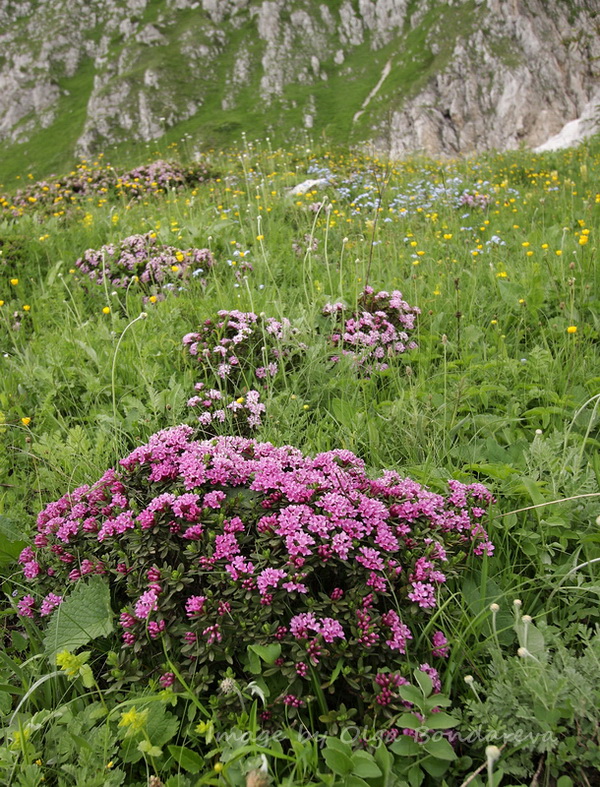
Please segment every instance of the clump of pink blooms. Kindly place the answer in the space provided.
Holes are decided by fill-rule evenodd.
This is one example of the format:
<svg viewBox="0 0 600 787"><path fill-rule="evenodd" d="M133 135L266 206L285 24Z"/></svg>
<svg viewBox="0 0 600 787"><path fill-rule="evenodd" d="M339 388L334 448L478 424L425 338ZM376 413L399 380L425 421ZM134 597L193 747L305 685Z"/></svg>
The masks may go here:
<svg viewBox="0 0 600 787"><path fill-rule="evenodd" d="M292 362L299 350L307 346L294 340L297 333L286 317L280 320L251 312L220 310L215 320L206 319L197 332L189 333L183 337L183 344L197 361L203 373L220 380L220 386L234 394L244 387L251 388L262 382L266 383Z"/></svg>
<svg viewBox="0 0 600 787"><path fill-rule="evenodd" d="M218 176L204 160L185 167L177 163L163 160L158 160L120 174L115 168L106 163L81 161L69 174L57 177L51 176L44 180L30 182L11 197L6 197L2 200L3 206L0 210L16 217L32 210L48 209L53 211L66 210L93 195L123 197L130 201L153 195L159 195L174 189L190 188Z"/></svg>
<svg viewBox="0 0 600 787"><path fill-rule="evenodd" d="M225 671L233 669L237 680L252 680L245 657L248 644L279 646L270 710L278 713L312 702L312 673L328 678L341 658L346 668L336 681L330 707L359 695L375 716L403 707L396 690L418 665L439 685L436 669L429 662L447 657L450 646L443 632L435 631L430 640L420 635L446 596L446 582L464 566L466 554L489 555L494 551L483 524L492 497L484 486L451 481L443 496L389 470L373 480L366 474L363 462L347 450L334 450L310 458L291 446L278 447L239 436L197 441L190 426L181 425L155 434L91 486L82 486L50 504L38 515L35 539L21 554L24 593L17 603L19 614L35 620L57 608L73 586L93 573L109 578L122 641L120 671L142 671L170 686L172 669L163 661L166 647L182 677L212 691ZM383 664L393 664L395 675L386 675Z"/></svg>
<svg viewBox="0 0 600 787"><path fill-rule="evenodd" d="M185 167L177 163L163 160L158 160L148 164L137 167L122 174L117 181L116 185L117 189L123 190L129 198L140 198L149 194L162 193L168 190L194 186L215 176L205 163L197 163Z"/></svg>
<svg viewBox="0 0 600 787"><path fill-rule="evenodd" d="M480 193L475 191L475 192L464 191L460 197L459 202L459 207L465 207L475 209L486 209L492 203L492 198L487 194Z"/></svg>
<svg viewBox="0 0 600 787"><path fill-rule="evenodd" d="M151 285L166 288L173 286L190 275L194 276L201 275L209 271L216 262L209 249L180 249L160 243L154 233L131 235L117 243L110 243L97 250L89 249L75 263L76 267L88 276L93 283L100 285L107 283L110 287L126 288L133 283L140 282L141 286L146 289Z"/></svg>
<svg viewBox="0 0 600 787"><path fill-rule="evenodd" d="M197 382L195 386L196 394L188 400L187 405L199 412L197 419L202 432L214 434L210 431L210 427L226 428L229 433L239 434L244 430L252 430L261 426L266 407L260 400L261 393L253 389L238 397L232 397L215 388L209 388L202 382Z"/></svg>
<svg viewBox="0 0 600 787"><path fill-rule="evenodd" d="M338 352L332 356L332 361L339 361L341 355L350 356L356 363L358 367L368 372L388 369L388 360L417 347L416 343L410 339L410 333L414 330L416 319L421 309L409 305L402 297L402 293L396 290L390 293L386 291L375 292L372 287L366 286L360 297L355 310L351 311L341 302L326 304L322 313L334 318L335 326L330 338Z"/></svg>

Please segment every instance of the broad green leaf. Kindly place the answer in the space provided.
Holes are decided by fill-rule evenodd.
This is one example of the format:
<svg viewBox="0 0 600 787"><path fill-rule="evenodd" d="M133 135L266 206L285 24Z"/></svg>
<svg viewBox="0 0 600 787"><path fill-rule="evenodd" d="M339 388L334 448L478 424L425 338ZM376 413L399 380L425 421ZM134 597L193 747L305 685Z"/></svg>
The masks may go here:
<svg viewBox="0 0 600 787"><path fill-rule="evenodd" d="M248 663L248 667L251 673L256 675L260 674L262 670L259 656L254 652L251 645L247 646Z"/></svg>
<svg viewBox="0 0 600 787"><path fill-rule="evenodd" d="M451 761L456 759L457 756L454 750L448 741L444 738L431 740L424 744L423 748L431 755L439 759Z"/></svg>
<svg viewBox="0 0 600 787"><path fill-rule="evenodd" d="M431 679L428 674L420 670L416 669L413 672L415 679L418 683L423 693L424 697L428 697L432 692L433 688L433 684Z"/></svg>
<svg viewBox="0 0 600 787"><path fill-rule="evenodd" d="M410 702L419 707L423 704L424 698L420 690L411 685L403 685L398 688L398 692L402 699L408 702Z"/></svg>
<svg viewBox="0 0 600 787"><path fill-rule="evenodd" d="M410 713L404 713L396 720L396 724L400 727L404 729L408 729L415 730L419 729L425 726L423 722L417 718L416 714Z"/></svg>
<svg viewBox="0 0 600 787"><path fill-rule="evenodd" d="M250 645L249 649L261 658L266 663L272 665L281 653L281 645L277 643L266 645Z"/></svg>
<svg viewBox="0 0 600 787"><path fill-rule="evenodd" d="M374 760L381 769L384 774L388 773L393 763L393 759L387 747L381 742L375 751Z"/></svg>
<svg viewBox="0 0 600 787"><path fill-rule="evenodd" d="M342 741L338 738L331 736L326 737L326 744L329 749L334 749L341 752L350 758L352 755L352 750L350 746Z"/></svg>
<svg viewBox="0 0 600 787"><path fill-rule="evenodd" d="M369 787L368 783L365 780L355 773L347 777L344 781L344 787Z"/></svg>
<svg viewBox="0 0 600 787"><path fill-rule="evenodd" d="M353 761L348 755L336 749L330 748L326 748L323 752L323 757L328 767L336 774L343 776L351 774L353 770Z"/></svg>
<svg viewBox="0 0 600 787"><path fill-rule="evenodd" d="M422 746L416 743L413 738L404 735L398 737L389 747L392 752L402 757L409 757L422 754Z"/></svg>
<svg viewBox="0 0 600 787"><path fill-rule="evenodd" d="M66 650L73 652L99 637L109 636L113 630L113 615L110 604L110 594L108 584L104 579L98 576L93 576L87 581L80 580L73 591L54 612L51 616L44 640L44 648L49 660L54 661L56 654L61 651Z"/></svg>
<svg viewBox="0 0 600 787"><path fill-rule="evenodd" d="M431 729L436 730L451 729L449 728L456 727L460 722L460 720L444 712L437 713L428 714L423 724Z"/></svg>
<svg viewBox="0 0 600 787"><path fill-rule="evenodd" d="M420 787L423 781L425 776L419 765L413 765L409 770L407 775L410 787Z"/></svg>
<svg viewBox="0 0 600 787"><path fill-rule="evenodd" d="M168 750L178 766L189 772L194 774L199 772L204 765L204 760L198 753L187 747L174 745L169 745Z"/></svg>
<svg viewBox="0 0 600 787"><path fill-rule="evenodd" d="M421 767L431 776L438 779L444 775L444 774L450 766L450 762L447 760L442 760L432 757L428 757L421 761Z"/></svg>
<svg viewBox="0 0 600 787"><path fill-rule="evenodd" d="M381 775L381 770L376 763L372 755L364 751L357 751L352 755L353 769L354 776L355 775L366 778L375 778Z"/></svg>

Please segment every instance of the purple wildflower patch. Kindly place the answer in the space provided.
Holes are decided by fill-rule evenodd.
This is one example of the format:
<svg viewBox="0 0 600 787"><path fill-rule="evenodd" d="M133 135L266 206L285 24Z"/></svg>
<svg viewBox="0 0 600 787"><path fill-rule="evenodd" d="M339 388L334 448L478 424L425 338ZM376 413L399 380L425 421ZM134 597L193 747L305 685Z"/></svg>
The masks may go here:
<svg viewBox="0 0 600 787"><path fill-rule="evenodd" d="M252 665L246 653L251 644L277 648L277 668L270 674L272 712L310 701L312 668L330 676L340 658L347 667L337 678L332 705L358 694L375 715L402 705L395 690L418 664L432 675L429 659L448 656L449 644L440 630L432 639L421 635L446 592L447 580L463 568L466 554L492 549L479 512L493 501L484 486L453 481L447 495L437 494L390 471L375 479L368 478L362 461L347 450L336 450L309 457L289 446L279 447L236 436L194 441L192 427L180 426L155 434L90 487L84 486L49 504L38 516L37 536L21 553L25 592L17 604L19 615L35 619L52 611L75 584L100 568L111 580L113 601L121 632L120 674L165 675L164 645L184 678L210 688L229 668L240 679L252 679ZM381 677L381 663L396 671L393 676ZM38 612L34 598L44 598ZM68 532L68 544L59 536Z"/></svg>
<svg viewBox="0 0 600 787"><path fill-rule="evenodd" d="M388 360L418 347L410 337L421 309L409 305L398 290L391 293L385 291L375 292L372 287L367 286L359 298L356 309L352 312L340 302L326 304L322 313L332 317L334 321L334 329L330 336L330 340L336 348L336 353L331 359L338 362L340 355L350 356L358 367L369 373L373 371L383 371L388 368Z"/></svg>

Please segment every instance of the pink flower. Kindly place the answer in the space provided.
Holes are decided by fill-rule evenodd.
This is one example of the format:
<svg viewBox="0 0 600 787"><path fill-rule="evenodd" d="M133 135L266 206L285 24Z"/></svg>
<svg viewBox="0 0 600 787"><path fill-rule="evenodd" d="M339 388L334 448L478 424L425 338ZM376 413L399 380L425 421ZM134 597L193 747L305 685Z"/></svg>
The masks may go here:
<svg viewBox="0 0 600 787"><path fill-rule="evenodd" d="M412 591L408 592L408 597L411 601L415 602L422 608L432 608L436 606L436 602L434 588L430 583L414 582L412 584Z"/></svg>
<svg viewBox="0 0 600 787"><path fill-rule="evenodd" d="M34 616L34 612L35 598L31 595L25 595L18 603L17 607L18 611L18 614L24 617L33 618Z"/></svg>
<svg viewBox="0 0 600 787"><path fill-rule="evenodd" d="M151 612L158 610L158 593L153 589L145 592L140 596L135 605L134 613L136 618L139 620L147 619Z"/></svg>
<svg viewBox="0 0 600 787"><path fill-rule="evenodd" d="M62 603L63 597L50 593L43 599L40 609L40 616L47 616Z"/></svg>
<svg viewBox="0 0 600 787"><path fill-rule="evenodd" d="M203 502L203 506L210 508L219 509L221 506L221 502L227 498L224 492L218 491L214 491L208 493L204 495Z"/></svg>
<svg viewBox="0 0 600 787"><path fill-rule="evenodd" d="M448 641L442 631L436 631L432 638L432 656L440 658L448 658L450 650L448 646Z"/></svg>
<svg viewBox="0 0 600 787"><path fill-rule="evenodd" d="M201 615L204 611L206 597L202 596L192 596L187 599L185 606L187 617L195 617Z"/></svg>
<svg viewBox="0 0 600 787"><path fill-rule="evenodd" d="M275 587L287 576L286 572L280 569L273 569L269 568L263 570L257 577L257 586L260 594L264 595L268 587Z"/></svg>

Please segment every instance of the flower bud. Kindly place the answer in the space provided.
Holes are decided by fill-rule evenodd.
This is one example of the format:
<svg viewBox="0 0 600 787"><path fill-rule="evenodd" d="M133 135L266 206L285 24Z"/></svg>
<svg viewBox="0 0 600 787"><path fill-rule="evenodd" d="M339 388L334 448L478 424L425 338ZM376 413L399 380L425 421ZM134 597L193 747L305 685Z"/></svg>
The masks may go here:
<svg viewBox="0 0 600 787"><path fill-rule="evenodd" d="M500 750L497 746L493 745L486 746L485 752L488 763L492 763L496 762L499 758L501 754Z"/></svg>

